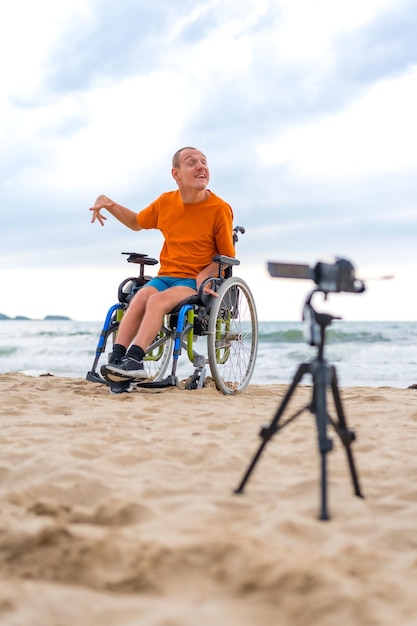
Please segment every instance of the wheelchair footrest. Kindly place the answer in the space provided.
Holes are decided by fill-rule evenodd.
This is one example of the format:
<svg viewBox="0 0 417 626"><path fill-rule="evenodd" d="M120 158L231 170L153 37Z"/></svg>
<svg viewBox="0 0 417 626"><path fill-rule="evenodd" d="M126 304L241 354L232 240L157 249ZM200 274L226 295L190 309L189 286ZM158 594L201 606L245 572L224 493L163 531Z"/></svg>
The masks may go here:
<svg viewBox="0 0 417 626"><path fill-rule="evenodd" d="M148 381L140 382L134 381L135 386L139 388L163 388L170 387L178 385L178 378L171 374L164 379L159 381Z"/></svg>
<svg viewBox="0 0 417 626"><path fill-rule="evenodd" d="M96 372L90 371L89 371L86 376L86 380L90 382L102 383L103 384L108 384L108 382Z"/></svg>

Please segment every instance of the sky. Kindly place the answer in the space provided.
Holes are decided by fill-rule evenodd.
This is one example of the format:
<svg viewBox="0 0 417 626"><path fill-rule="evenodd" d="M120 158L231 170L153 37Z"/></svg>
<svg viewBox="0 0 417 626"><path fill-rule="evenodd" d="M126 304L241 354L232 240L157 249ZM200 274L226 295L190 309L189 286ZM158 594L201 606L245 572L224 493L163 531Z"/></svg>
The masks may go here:
<svg viewBox="0 0 417 626"><path fill-rule="evenodd" d="M246 227L236 247L241 264L234 273L245 279L253 291L260 320L300 320L304 300L315 286L314 281L269 277L266 267L269 260L314 266L319 260L332 264L338 258L348 258L367 287L364 294L340 293L317 297L318 310L328 310L346 320L416 320L415 278L417 274L417 3L413 0L172 0L36 0L15 0L0 8L0 161L0 268L1 274L0 313L41 319L47 315L66 315L76 320L101 320L116 298L118 282L137 271L120 252L135 251L158 257L162 241L159 231L131 232L109 215L105 227L92 223L89 208L101 192L137 212L148 205L161 193L176 187L171 175L171 156L180 146L196 146L207 155L211 173L210 189L233 206L235 224Z"/></svg>

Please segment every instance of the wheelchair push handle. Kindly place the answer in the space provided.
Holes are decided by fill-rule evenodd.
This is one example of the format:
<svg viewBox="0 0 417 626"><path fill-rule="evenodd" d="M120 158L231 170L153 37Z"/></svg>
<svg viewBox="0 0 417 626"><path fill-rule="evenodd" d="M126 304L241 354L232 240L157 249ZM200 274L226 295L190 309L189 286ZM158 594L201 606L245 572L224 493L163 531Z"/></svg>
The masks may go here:
<svg viewBox="0 0 417 626"><path fill-rule="evenodd" d="M233 229L233 242L235 243L239 240L239 236L238 233L244 234L245 232L245 228L241 226L235 226Z"/></svg>

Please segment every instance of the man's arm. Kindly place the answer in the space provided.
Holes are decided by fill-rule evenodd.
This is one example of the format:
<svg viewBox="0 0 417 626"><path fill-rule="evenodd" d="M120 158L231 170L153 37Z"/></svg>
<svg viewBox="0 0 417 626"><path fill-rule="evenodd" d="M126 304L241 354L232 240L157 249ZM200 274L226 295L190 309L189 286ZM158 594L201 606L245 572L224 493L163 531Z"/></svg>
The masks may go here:
<svg viewBox="0 0 417 626"><path fill-rule="evenodd" d="M208 278L218 276L219 266L217 262L212 262L199 273L196 278L196 282L197 292L199 289L201 284ZM210 288L210 282L204 287L204 292L213 296L218 297L217 293Z"/></svg>
<svg viewBox="0 0 417 626"><path fill-rule="evenodd" d="M123 206L118 204L106 196L101 194L96 200L93 207L89 209L94 212L91 221L93 224L97 219L101 225L104 226L104 222L108 219L100 213L100 210L105 209L114 217L123 224L134 231L138 231L142 229L137 220L137 214L131 210Z"/></svg>

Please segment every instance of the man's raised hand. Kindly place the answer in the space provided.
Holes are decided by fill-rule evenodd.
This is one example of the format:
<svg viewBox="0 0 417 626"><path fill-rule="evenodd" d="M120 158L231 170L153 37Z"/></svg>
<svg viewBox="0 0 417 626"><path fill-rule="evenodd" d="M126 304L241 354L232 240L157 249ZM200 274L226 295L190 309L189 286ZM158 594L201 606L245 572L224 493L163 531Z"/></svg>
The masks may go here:
<svg viewBox="0 0 417 626"><path fill-rule="evenodd" d="M96 200L94 206L88 209L93 212L91 223L94 223L97 219L102 226L104 226L104 222L108 219L99 212L103 208L107 208L107 206L114 203L107 197L101 194Z"/></svg>

